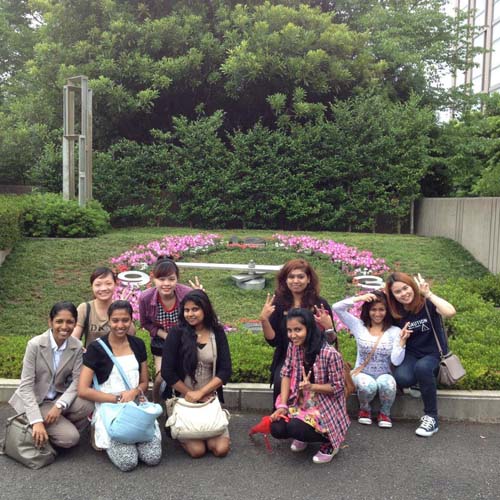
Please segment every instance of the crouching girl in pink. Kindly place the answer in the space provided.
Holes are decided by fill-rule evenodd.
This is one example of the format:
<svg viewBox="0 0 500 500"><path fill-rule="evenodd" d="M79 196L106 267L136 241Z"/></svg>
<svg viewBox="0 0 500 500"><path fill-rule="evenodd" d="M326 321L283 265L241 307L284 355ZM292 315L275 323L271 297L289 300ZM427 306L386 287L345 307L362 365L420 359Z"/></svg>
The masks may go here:
<svg viewBox="0 0 500 500"><path fill-rule="evenodd" d="M344 393L343 362L341 355L326 341L326 337L317 326L313 313L307 309L298 308L289 310L286 321L289 344L285 361L281 371L282 380L281 392L276 401L276 410L271 416L271 434L278 439L292 438L291 450L295 452L305 450L310 442L321 443L319 450L313 457L313 463L320 464L330 462L339 451L350 422L347 414Z"/></svg>

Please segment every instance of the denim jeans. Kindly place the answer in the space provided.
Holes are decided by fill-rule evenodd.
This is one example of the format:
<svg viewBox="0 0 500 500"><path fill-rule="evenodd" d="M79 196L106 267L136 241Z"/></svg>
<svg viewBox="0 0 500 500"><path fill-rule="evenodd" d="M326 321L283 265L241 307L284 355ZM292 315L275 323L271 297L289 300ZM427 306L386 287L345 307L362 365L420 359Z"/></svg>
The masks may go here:
<svg viewBox="0 0 500 500"><path fill-rule="evenodd" d="M403 363L395 368L394 376L398 385L402 387L409 387L418 383L421 393L424 406L424 413L437 419L437 386L436 377L439 365L439 358L431 355L426 355L420 358L418 358L411 354L406 353Z"/></svg>

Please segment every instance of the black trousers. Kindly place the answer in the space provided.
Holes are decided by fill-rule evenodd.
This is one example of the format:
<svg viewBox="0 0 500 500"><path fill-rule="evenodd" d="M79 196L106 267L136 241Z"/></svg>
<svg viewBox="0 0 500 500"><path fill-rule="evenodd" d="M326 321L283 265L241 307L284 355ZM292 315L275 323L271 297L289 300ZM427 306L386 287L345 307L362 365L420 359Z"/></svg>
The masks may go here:
<svg viewBox="0 0 500 500"><path fill-rule="evenodd" d="M291 418L289 423L282 419L271 423L271 435L277 439L286 439L291 438L305 442L328 442L328 439L322 434L316 431L308 424L297 418Z"/></svg>

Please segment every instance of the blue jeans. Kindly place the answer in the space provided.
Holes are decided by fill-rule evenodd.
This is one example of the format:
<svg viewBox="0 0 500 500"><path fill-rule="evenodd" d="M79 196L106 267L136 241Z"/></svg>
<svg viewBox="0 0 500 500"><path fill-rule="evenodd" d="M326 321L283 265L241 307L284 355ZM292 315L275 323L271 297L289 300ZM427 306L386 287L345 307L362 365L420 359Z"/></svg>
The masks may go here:
<svg viewBox="0 0 500 500"><path fill-rule="evenodd" d="M395 368L394 376L398 385L402 387L409 387L418 383L421 393L424 406L424 413L437 419L437 386L436 377L439 366L439 358L431 355L426 355L420 358L418 358L411 354L406 353L403 363Z"/></svg>

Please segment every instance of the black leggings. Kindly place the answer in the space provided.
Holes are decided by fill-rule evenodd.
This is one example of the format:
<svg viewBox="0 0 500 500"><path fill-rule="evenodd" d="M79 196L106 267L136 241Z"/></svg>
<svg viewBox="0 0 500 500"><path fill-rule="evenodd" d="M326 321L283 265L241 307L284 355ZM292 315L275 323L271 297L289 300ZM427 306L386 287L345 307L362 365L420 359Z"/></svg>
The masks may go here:
<svg viewBox="0 0 500 500"><path fill-rule="evenodd" d="M328 442L328 439L322 434L316 431L308 424L297 418L291 418L289 423L282 419L271 423L271 435L277 439L286 439L291 438L305 442Z"/></svg>
<svg viewBox="0 0 500 500"><path fill-rule="evenodd" d="M276 366L272 376L273 388L273 409L275 409L275 404L277 396L281 393L281 374L280 374L284 361L282 361Z"/></svg>

